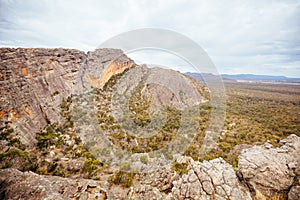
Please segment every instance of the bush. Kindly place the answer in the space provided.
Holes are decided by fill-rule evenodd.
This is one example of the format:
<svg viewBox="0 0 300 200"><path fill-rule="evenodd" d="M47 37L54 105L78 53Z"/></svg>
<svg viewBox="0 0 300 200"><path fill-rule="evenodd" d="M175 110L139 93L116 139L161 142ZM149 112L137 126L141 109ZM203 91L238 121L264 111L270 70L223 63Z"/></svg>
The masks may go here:
<svg viewBox="0 0 300 200"><path fill-rule="evenodd" d="M146 155L142 155L140 158L140 160L142 163L147 164L148 162L149 161L147 156Z"/></svg>
<svg viewBox="0 0 300 200"><path fill-rule="evenodd" d="M37 133L36 138L37 136L37 147L41 150L47 148L52 145L55 144L54 139L59 136L58 135L55 131L54 129L49 126L48 128L47 126L46 132L41 132Z"/></svg>
<svg viewBox="0 0 300 200"><path fill-rule="evenodd" d="M182 174L187 174L188 172L188 168L187 170L188 164L189 163L180 163L176 161L173 163L172 170L173 171L174 171L180 176L184 175Z"/></svg>
<svg viewBox="0 0 300 200"><path fill-rule="evenodd" d="M0 140L7 140L9 135L14 132L14 129L10 128L11 129L6 129L5 131L0 134Z"/></svg>
<svg viewBox="0 0 300 200"><path fill-rule="evenodd" d="M114 176L112 182L115 184L120 184L125 186L126 187L130 187L132 185L134 174L132 173L127 173L122 171L118 171Z"/></svg>
<svg viewBox="0 0 300 200"><path fill-rule="evenodd" d="M49 163L48 167L47 168L48 173L49 172L53 172L56 168L57 167L57 163L55 162L53 163Z"/></svg>
<svg viewBox="0 0 300 200"><path fill-rule="evenodd" d="M34 171L36 168L36 163L35 165L36 159L36 158L30 156L28 152L14 148L15 149L10 149L8 152L0 153L0 167L3 168L8 168L13 167L18 169L22 171L26 171L30 170Z"/></svg>
<svg viewBox="0 0 300 200"><path fill-rule="evenodd" d="M100 161L92 157L87 157L89 158L86 158L83 168L83 172L87 172L88 174L88 178L91 178L93 176L94 172L99 169L99 165L102 163Z"/></svg>
<svg viewBox="0 0 300 200"><path fill-rule="evenodd" d="M51 97L53 97L59 94L59 91L55 91L55 92L51 94Z"/></svg>

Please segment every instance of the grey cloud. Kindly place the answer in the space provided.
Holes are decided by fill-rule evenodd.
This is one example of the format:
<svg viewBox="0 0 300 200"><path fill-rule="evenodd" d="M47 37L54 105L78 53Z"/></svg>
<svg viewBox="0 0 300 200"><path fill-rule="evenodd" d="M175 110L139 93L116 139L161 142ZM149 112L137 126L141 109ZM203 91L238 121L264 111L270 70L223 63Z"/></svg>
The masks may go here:
<svg viewBox="0 0 300 200"><path fill-rule="evenodd" d="M230 1L200 1L196 0L188 1L160 1L130 0L126 1L106 0L101 1L91 0L84 1L34 0L23 1L19 0L0 0L0 46L47 47L65 47L76 48L87 51L95 48L104 41L117 34L134 29L148 27L169 29L186 35L201 45L212 58L221 73L233 73L237 71L241 73L262 73L261 66L266 66L267 72L271 74L283 73L288 76L300 76L299 64L300 44L300 27L299 23L300 13L300 2L296 0L274 0L266 1L256 0L240 1L236 0ZM174 66L178 65L178 60L166 57ZM151 60L150 56L146 60Z"/></svg>

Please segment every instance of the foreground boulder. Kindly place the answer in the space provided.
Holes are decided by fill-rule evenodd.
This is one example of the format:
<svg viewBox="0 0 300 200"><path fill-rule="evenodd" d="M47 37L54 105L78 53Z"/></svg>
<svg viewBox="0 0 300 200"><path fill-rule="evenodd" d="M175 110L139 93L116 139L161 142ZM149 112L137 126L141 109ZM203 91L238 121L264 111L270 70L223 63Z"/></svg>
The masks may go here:
<svg viewBox="0 0 300 200"><path fill-rule="evenodd" d="M290 199L300 199L299 174L300 176L300 138L295 135L291 135L285 139L280 141L280 147L274 148L269 144L267 143L261 146L254 146L248 149L244 149L239 157L238 168L238 173L240 177L248 186L250 191L258 198L287 198L287 194Z"/></svg>
<svg viewBox="0 0 300 200"><path fill-rule="evenodd" d="M177 161L177 165L180 166L179 170L187 172L180 177L177 173L168 173L167 170L160 170L160 175L156 175L156 173L145 176L141 182L141 185L131 189L128 195L129 199L203 199L233 199L237 200L241 199L246 200L250 200L251 196L250 192L238 179L232 166L225 162L221 157L213 160L201 162L195 161L189 157L180 157Z"/></svg>
<svg viewBox="0 0 300 200"><path fill-rule="evenodd" d="M250 192L240 183L238 179L232 166L225 162L222 158L218 158L210 161L205 161L202 163L191 160L190 162L188 174L183 175L181 179L173 182L174 186L172 189L172 194L175 199L190 199L188 198L197 199L237 199L235 200L241 199L246 200L251 198Z"/></svg>
<svg viewBox="0 0 300 200"><path fill-rule="evenodd" d="M157 171L156 173L143 177L143 180L139 186L131 188L129 195L129 199L225 199L279 199L300 200L300 184L299 180L300 170L300 138L295 135L291 135L279 143L280 147L276 148L267 143L261 146L254 146L243 150L239 158L238 169L236 172L232 166L225 162L222 158L201 162L195 161L188 157L181 157L176 160L182 166L186 166L186 171L181 177L177 174L167 173L168 169ZM159 172L159 176L155 175Z"/></svg>

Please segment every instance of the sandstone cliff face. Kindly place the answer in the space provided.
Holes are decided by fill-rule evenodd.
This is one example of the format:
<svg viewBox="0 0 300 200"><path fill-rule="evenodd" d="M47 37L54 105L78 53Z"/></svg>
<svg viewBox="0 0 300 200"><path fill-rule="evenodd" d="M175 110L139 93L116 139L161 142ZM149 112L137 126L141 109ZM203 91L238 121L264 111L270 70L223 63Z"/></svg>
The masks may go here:
<svg viewBox="0 0 300 200"><path fill-rule="evenodd" d="M99 49L93 52L85 53L81 51L68 49L24 49L20 48L16 49L4 48L0 48L0 92L1 96L0 103L0 129L14 128L14 133L21 141L24 145L31 146L36 142L35 137L35 133L37 132L47 124L57 122L62 124L61 110L60 106L63 100L65 100L74 93L90 87L100 87L113 75L121 72L133 65L133 61L123 54L122 50L108 49Z"/></svg>
<svg viewBox="0 0 300 200"><path fill-rule="evenodd" d="M118 49L96 49L95 51L87 53L87 59L86 66L80 69L79 73L79 77L84 79L83 83L83 87L88 88L91 86L98 88L104 86L105 84L113 75L121 73L125 70L135 65L133 61L125 55L124 55L122 51Z"/></svg>

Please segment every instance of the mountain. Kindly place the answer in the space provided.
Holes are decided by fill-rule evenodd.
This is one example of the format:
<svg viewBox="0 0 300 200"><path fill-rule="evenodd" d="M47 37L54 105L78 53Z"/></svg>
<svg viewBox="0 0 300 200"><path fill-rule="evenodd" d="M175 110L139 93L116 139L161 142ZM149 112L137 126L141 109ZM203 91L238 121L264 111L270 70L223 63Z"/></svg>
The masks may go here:
<svg viewBox="0 0 300 200"><path fill-rule="evenodd" d="M19 48L17 49L4 48L0 49L1 60L0 67L1 105L0 112L1 121L0 125L1 129L14 129L14 135L17 136L21 143L27 146L33 146L36 142L36 133L40 131L46 125L55 123L62 124L66 121L61 114L63 109L61 104L71 98L74 93L87 90L92 87L99 87L104 84L111 76L133 66L133 61L123 54L122 50L104 49L99 49L93 52L85 53L81 51L69 49L27 49ZM114 58L118 58L114 62L110 63Z"/></svg>
<svg viewBox="0 0 300 200"><path fill-rule="evenodd" d="M283 76L277 76L263 75L245 74L238 74L234 75L226 74L222 74L222 77L225 78L237 80L241 80L256 81L271 81L288 82L300 82L300 78L290 78Z"/></svg>
<svg viewBox="0 0 300 200"><path fill-rule="evenodd" d="M103 103L108 95L112 96L114 92L119 92L118 95L130 95L130 92L140 93L140 98L148 98L151 103L150 109L154 112L155 107L163 105L172 105L179 109L187 105L200 103L205 100L198 91L205 90L203 86L176 71L157 68L150 69L145 66L138 66L120 50L114 49L98 49L92 52L85 53L81 51L69 49L24 49L20 48L16 49L0 48L1 58L0 68L1 72L0 82L1 90L1 121L0 128L5 129L14 128L14 134L19 138L21 143L27 146L35 145L36 141L36 133L49 124L59 123L58 125L65 123L65 117L61 115L68 100L70 101L73 95L73 104L75 104L75 97L79 95L85 99L96 90L105 93ZM118 79L122 79L117 87L113 92L111 88ZM136 87L139 90L133 91ZM80 104L74 107L80 107ZM113 76L114 80L110 80Z"/></svg>
<svg viewBox="0 0 300 200"><path fill-rule="evenodd" d="M216 79L214 74L192 74L196 79L176 71L157 67L149 68L145 65L138 65L118 49L98 49L86 53L75 49L11 48L0 48L0 199L249 199L253 198L298 199L299 189L298 178L300 173L298 165L299 161L300 139L294 134L280 142L277 148L271 146L267 142L264 146L235 145L241 152L239 158L234 160L239 167L233 167L222 158L217 158L207 161L200 160L206 152L202 146L211 146L214 152L219 146L215 133L218 127L210 126L210 119L218 108L210 105L210 89L197 80ZM219 144L225 149L229 149L224 142Z"/></svg>
<svg viewBox="0 0 300 200"><path fill-rule="evenodd" d="M224 80L232 80L253 81L272 82L279 82L294 83L298 83L300 82L300 78L290 78L283 76L276 76L264 75L244 74L238 74L234 75L228 74L221 74L221 76L223 79ZM217 76L210 73L202 73L188 72L184 74L191 76L201 82L204 82L204 79L207 79Z"/></svg>

